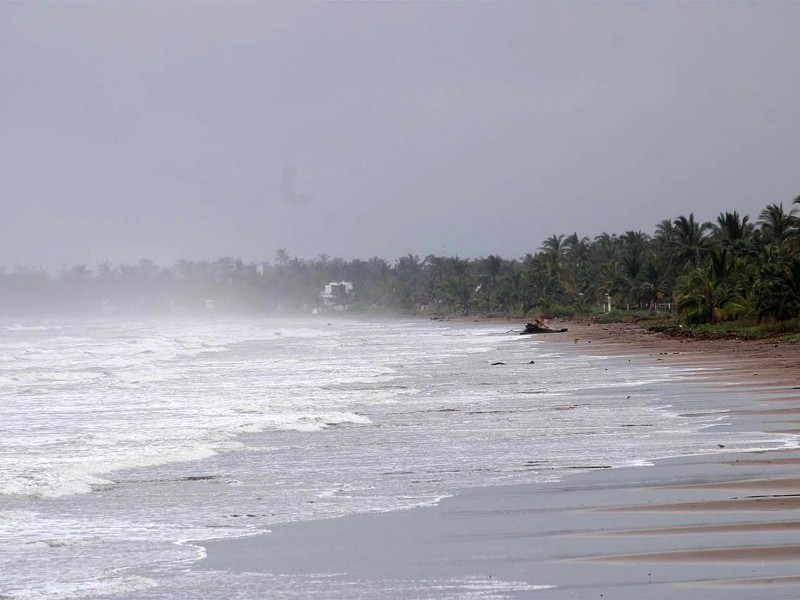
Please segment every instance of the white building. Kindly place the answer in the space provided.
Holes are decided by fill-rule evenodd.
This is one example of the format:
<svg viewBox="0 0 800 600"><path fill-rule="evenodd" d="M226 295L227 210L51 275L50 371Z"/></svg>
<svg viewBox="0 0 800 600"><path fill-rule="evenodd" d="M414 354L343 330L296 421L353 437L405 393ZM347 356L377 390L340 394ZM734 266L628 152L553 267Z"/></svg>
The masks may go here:
<svg viewBox="0 0 800 600"><path fill-rule="evenodd" d="M331 282L325 285L320 297L323 302L323 308L328 308L336 310L346 310L350 295L353 290L353 282L341 281L339 282Z"/></svg>

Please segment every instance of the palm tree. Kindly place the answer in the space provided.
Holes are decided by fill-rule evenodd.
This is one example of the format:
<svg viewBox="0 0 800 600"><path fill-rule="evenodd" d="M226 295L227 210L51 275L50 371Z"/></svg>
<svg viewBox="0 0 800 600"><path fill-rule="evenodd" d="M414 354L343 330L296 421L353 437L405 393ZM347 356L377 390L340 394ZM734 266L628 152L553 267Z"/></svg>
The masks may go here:
<svg viewBox="0 0 800 600"><path fill-rule="evenodd" d="M524 290L524 283L523 272L517 268L513 268L500 278L498 286L497 297L502 311L509 315L512 312L522 313L522 302Z"/></svg>
<svg viewBox="0 0 800 600"><path fill-rule="evenodd" d="M457 306L465 315L469 308L477 283L470 271L470 263L468 259L461 259L458 257L448 257L445 263L445 273L443 289L445 299L452 309Z"/></svg>
<svg viewBox="0 0 800 600"><path fill-rule="evenodd" d="M280 267L286 266L289 262L290 258L289 254L285 248L279 248L276 253L276 262Z"/></svg>
<svg viewBox="0 0 800 600"><path fill-rule="evenodd" d="M446 258L430 254L425 257L423 264L426 270L426 286L425 291L432 301L436 301L441 300L443 284L445 276L446 264Z"/></svg>
<svg viewBox="0 0 800 600"><path fill-rule="evenodd" d="M757 309L757 315L759 322L765 318L772 318L777 321L793 319L797 322L800 317L800 257L787 257L778 255L762 264L755 288L755 298Z"/></svg>
<svg viewBox="0 0 800 600"><path fill-rule="evenodd" d="M669 283L668 270L662 261L654 257L650 257L645 263L641 273L638 289L641 299L646 302L651 313L657 312L657 307L658 303L667 297L670 289Z"/></svg>
<svg viewBox="0 0 800 600"><path fill-rule="evenodd" d="M478 269L478 278L480 282L478 291L479 303L484 309L491 311L497 308L499 300L497 292L498 290L498 279L503 270L503 259L499 256L493 254L476 262Z"/></svg>
<svg viewBox="0 0 800 600"><path fill-rule="evenodd" d="M587 237L578 237L577 233L573 233L564 240L566 252L566 261L564 278L564 285L576 298L579 304L585 299L585 295L589 289L592 278L591 249L591 240Z"/></svg>
<svg viewBox="0 0 800 600"><path fill-rule="evenodd" d="M698 267L706 253L709 245L706 232L713 227L708 221L701 224L696 221L692 212L688 217L680 216L673 221L673 233L671 241L672 253L673 258L681 268L690 270Z"/></svg>
<svg viewBox="0 0 800 600"><path fill-rule="evenodd" d="M622 237L623 249L624 253L622 263L626 270L626 274L630 280L635 280L638 276L642 267L649 242L649 237L641 231L629 231Z"/></svg>
<svg viewBox="0 0 800 600"><path fill-rule="evenodd" d="M370 276L376 279L382 278L389 271L390 267L385 259L378 257L371 257L367 262L370 274Z"/></svg>
<svg viewBox="0 0 800 600"><path fill-rule="evenodd" d="M497 280L502 270L503 260L500 256L491 254L484 261L485 269L491 283L491 287L495 288L497 284Z"/></svg>
<svg viewBox="0 0 800 600"><path fill-rule="evenodd" d="M553 234L543 242L540 248L550 270L550 274L558 278L561 272L565 255L567 250L563 240L565 236Z"/></svg>
<svg viewBox="0 0 800 600"><path fill-rule="evenodd" d="M560 287L557 279L550 271L546 265L535 265L526 272L524 278L526 301L524 308L524 312L528 312L531 308L535 308L544 314L542 316L549 316L549 311L559 298Z"/></svg>
<svg viewBox="0 0 800 600"><path fill-rule="evenodd" d="M731 263L725 249L712 253L711 259L708 265L696 268L679 279L676 284L676 304L680 313L686 317L689 324L708 323L715 323L737 315L744 311L746 303L741 294L731 282L730 277Z"/></svg>
<svg viewBox="0 0 800 600"><path fill-rule="evenodd" d="M409 254L398 259L395 270L402 297L401 304L404 308L409 309L417 304L423 285L423 276L422 263L417 255Z"/></svg>
<svg viewBox="0 0 800 600"><path fill-rule="evenodd" d="M613 261L605 264L600 268L598 275L597 285L599 293L595 296L600 296L609 295L618 299L626 293L630 286L630 282L625 272L625 268L617 261Z"/></svg>
<svg viewBox="0 0 800 600"><path fill-rule="evenodd" d="M422 271L422 263L417 255L409 254L398 259L395 269L399 277L406 281L415 281L419 279Z"/></svg>
<svg viewBox="0 0 800 600"><path fill-rule="evenodd" d="M593 248L599 257L599 262L616 260L619 250L618 240L616 234L609 234L605 232L595 238Z"/></svg>
<svg viewBox="0 0 800 600"><path fill-rule="evenodd" d="M748 242L751 238L755 228L753 224L749 223L749 216L740 217L737 211L720 213L717 219L717 223L713 225L713 237L726 248L730 248L737 254L742 254L746 251Z"/></svg>
<svg viewBox="0 0 800 600"><path fill-rule="evenodd" d="M794 206L788 213L784 210L783 203L773 203L760 212L758 221L761 226L761 232L767 242L773 242L782 244L795 233L796 227L795 223Z"/></svg>
<svg viewBox="0 0 800 600"><path fill-rule="evenodd" d="M674 227L672 219L663 219L657 224L655 229L654 240L659 247L664 248L668 247L670 245L674 232Z"/></svg>
<svg viewBox="0 0 800 600"><path fill-rule="evenodd" d="M570 235L571 236L566 237L563 243L567 256L583 261L587 260L591 241L587 236L579 237L576 232Z"/></svg>

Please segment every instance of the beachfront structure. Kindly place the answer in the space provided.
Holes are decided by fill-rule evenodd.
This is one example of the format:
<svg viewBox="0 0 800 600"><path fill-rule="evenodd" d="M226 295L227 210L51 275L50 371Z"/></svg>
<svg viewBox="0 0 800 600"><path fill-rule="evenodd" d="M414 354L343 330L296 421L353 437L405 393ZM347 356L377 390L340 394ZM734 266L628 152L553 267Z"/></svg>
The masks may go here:
<svg viewBox="0 0 800 600"><path fill-rule="evenodd" d="M331 310L346 310L349 298L353 290L353 283L346 281L340 281L338 282L331 282L325 285L323 290L320 295L322 302L322 308Z"/></svg>

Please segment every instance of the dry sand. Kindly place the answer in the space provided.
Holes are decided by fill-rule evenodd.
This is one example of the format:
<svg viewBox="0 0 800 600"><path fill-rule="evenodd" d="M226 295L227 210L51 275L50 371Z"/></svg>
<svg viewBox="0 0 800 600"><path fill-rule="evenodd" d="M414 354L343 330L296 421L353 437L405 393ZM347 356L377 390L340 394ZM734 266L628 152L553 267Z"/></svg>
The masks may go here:
<svg viewBox="0 0 800 600"><path fill-rule="evenodd" d="M240 540L207 543L209 558L197 567L323 577L332 597L457 598L800 598L800 499L800 450L793 449L731 454L720 443L721 453L661 460L651 467L611 469L578 475L557 483L471 489L430 508L277 526L271 534ZM629 325L568 325L569 333L548 335L548 346L580 345L583 352L629 356L684 367L703 367L694 376L721 389L738 389L753 402L735 411L740 430L784 431L791 416L800 414L800 346L750 342L691 341L661 338ZM386 582L417 581L418 587L387 585L387 594L369 591ZM339 588L359 593L339 595Z"/></svg>

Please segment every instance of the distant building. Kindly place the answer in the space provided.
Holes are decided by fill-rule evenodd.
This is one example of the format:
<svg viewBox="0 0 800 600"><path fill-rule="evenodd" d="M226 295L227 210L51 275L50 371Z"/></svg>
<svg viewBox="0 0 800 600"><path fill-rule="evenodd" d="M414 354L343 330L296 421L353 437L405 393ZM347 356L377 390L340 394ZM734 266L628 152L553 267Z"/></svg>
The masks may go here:
<svg viewBox="0 0 800 600"><path fill-rule="evenodd" d="M320 295L323 310L346 310L348 304L353 290L353 286L352 282L341 281L339 282L331 282L325 285L323 290Z"/></svg>

